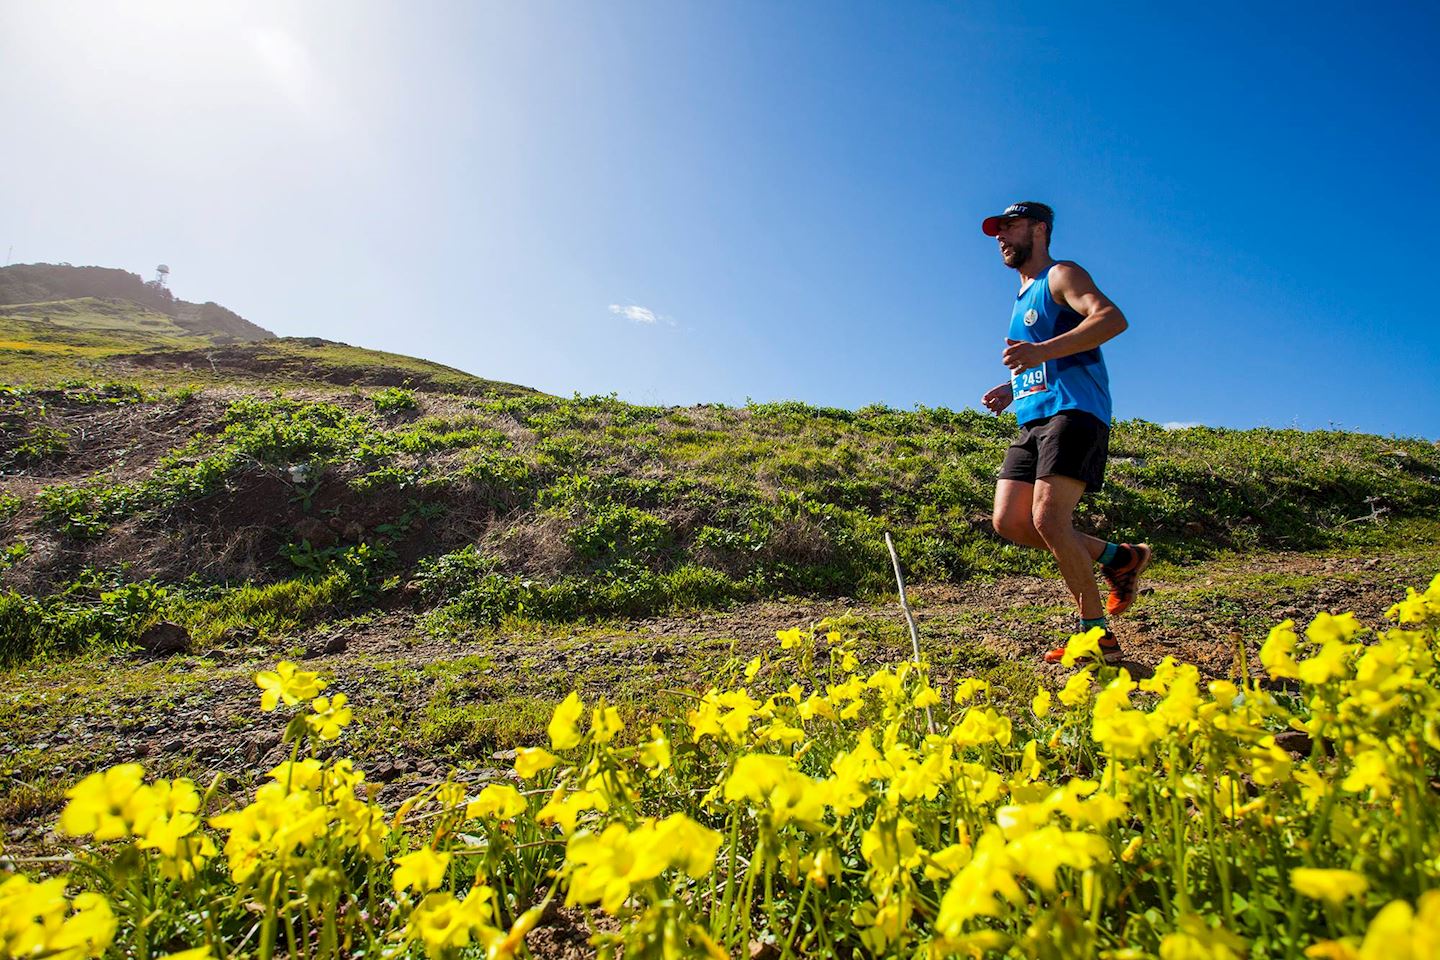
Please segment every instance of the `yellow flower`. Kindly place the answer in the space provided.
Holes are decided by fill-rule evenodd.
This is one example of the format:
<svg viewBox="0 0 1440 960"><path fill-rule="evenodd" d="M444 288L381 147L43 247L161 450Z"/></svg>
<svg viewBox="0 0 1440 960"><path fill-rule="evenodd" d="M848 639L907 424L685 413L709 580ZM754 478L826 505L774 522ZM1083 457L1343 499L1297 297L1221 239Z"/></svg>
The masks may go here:
<svg viewBox="0 0 1440 960"><path fill-rule="evenodd" d="M448 853L438 853L426 846L415 852L395 858L396 867L393 879L394 890L398 893L413 886L420 893L438 888L444 881L450 858Z"/></svg>
<svg viewBox="0 0 1440 960"><path fill-rule="evenodd" d="M317 673L298 670L294 663L282 660L273 671L263 671L255 675L255 683L262 689L261 710L268 712L274 710L281 700L289 706L317 696L328 684L319 678Z"/></svg>
<svg viewBox="0 0 1440 960"><path fill-rule="evenodd" d="M1247 945L1243 939L1216 923L1212 928L1199 916L1188 914L1182 916L1179 921L1180 930L1162 937L1159 951L1161 960L1239 960L1247 951Z"/></svg>
<svg viewBox="0 0 1440 960"><path fill-rule="evenodd" d="M1093 682L1093 674L1087 670L1083 670L1070 677L1058 696L1062 704L1068 707L1073 707L1083 703L1088 699Z"/></svg>
<svg viewBox="0 0 1440 960"><path fill-rule="evenodd" d="M906 817L888 814L882 806L869 828L861 835L861 854L879 874L886 875L900 867L912 868L921 864L921 852L914 838L916 825Z"/></svg>
<svg viewBox="0 0 1440 960"><path fill-rule="evenodd" d="M942 702L938 692L927 683L923 682L913 697L913 706L917 709L924 709Z"/></svg>
<svg viewBox="0 0 1440 960"><path fill-rule="evenodd" d="M105 952L113 940L117 924L108 901L97 893L81 893L72 901L65 898L68 877L56 877L36 883L19 873L0 880L0 957L54 957L70 960L86 957L98 957Z"/></svg>
<svg viewBox="0 0 1440 960"><path fill-rule="evenodd" d="M1388 797L1391 793L1392 779L1390 774L1388 754L1383 749L1373 748L1362 752L1355 757L1352 769L1341 784L1343 791L1357 793L1368 790L1371 799Z"/></svg>
<svg viewBox="0 0 1440 960"><path fill-rule="evenodd" d="M1065 645L1061 663L1066 667L1072 667L1080 660L1094 661L1101 659L1100 640L1106 634L1103 627L1094 627L1085 632L1072 635Z"/></svg>
<svg viewBox="0 0 1440 960"><path fill-rule="evenodd" d="M613 823L599 836L587 831L576 832L568 842L566 857L571 873L566 903L571 906L599 902L604 910L613 914L619 911L634 885L657 877L669 864L668 852L663 849L664 843L651 825L637 830L634 837L623 824Z"/></svg>
<svg viewBox="0 0 1440 960"><path fill-rule="evenodd" d="M681 813L676 813L659 822L655 827L656 841L661 849L668 850L671 864L683 870L690 876L697 879L706 875L713 869L716 856L723 840L721 834L698 823Z"/></svg>
<svg viewBox="0 0 1440 960"><path fill-rule="evenodd" d="M839 853L835 848L827 846L817 851L811 858L811 862L806 872L806 879L821 889L826 889L832 879L838 879L842 874L843 866Z"/></svg>
<svg viewBox="0 0 1440 960"><path fill-rule="evenodd" d="M143 785L144 770L140 764L129 762L88 776L65 792L70 801L61 814L59 826L61 832L74 836L91 834L99 841L119 839L129 835L138 819L147 812L153 800L152 791Z"/></svg>
<svg viewBox="0 0 1440 960"><path fill-rule="evenodd" d="M567 834L574 831L576 822L580 814L599 807L602 801L596 794L588 790L568 791L561 786L556 788L550 799L536 814L536 821L543 823L555 823Z"/></svg>
<svg viewBox="0 0 1440 960"><path fill-rule="evenodd" d="M726 800L735 800L745 798L755 801L763 801L790 770L790 761L787 757L764 754L750 754L737 759L731 774L726 780L723 795Z"/></svg>
<svg viewBox="0 0 1440 960"><path fill-rule="evenodd" d="M639 761L642 765L651 770L651 777L658 776L661 772L670 768L672 762L671 743L661 728L657 725L651 725L652 740L641 745L638 756Z"/></svg>
<svg viewBox="0 0 1440 960"><path fill-rule="evenodd" d="M1041 688L1034 697L1031 705L1033 714L1038 718L1042 718L1048 715L1050 711L1052 699L1052 695L1048 689Z"/></svg>
<svg viewBox="0 0 1440 960"><path fill-rule="evenodd" d="M762 741L778 743L787 746L802 742L807 738L803 729L789 725L783 720L777 717L766 727L758 731L759 737Z"/></svg>
<svg viewBox="0 0 1440 960"><path fill-rule="evenodd" d="M965 703L979 694L989 692L990 684L986 681L975 678L964 678L957 684L954 699L956 704Z"/></svg>
<svg viewBox="0 0 1440 960"><path fill-rule="evenodd" d="M791 628L793 629L777 631L777 638L781 645L782 649L792 649L801 643L803 635L799 628Z"/></svg>
<svg viewBox="0 0 1440 960"><path fill-rule="evenodd" d="M461 902L448 892L431 893L425 897L412 913L407 923L406 934L408 938L421 940L425 945L427 957L435 958L447 956L468 945L474 936L486 944L499 942L503 936L498 929L491 926L492 912L491 900L493 895L489 887L477 883Z"/></svg>
<svg viewBox="0 0 1440 960"><path fill-rule="evenodd" d="M752 681L759 672L762 667L762 659L759 655L750 660L745 667L744 674L746 681Z"/></svg>
<svg viewBox="0 0 1440 960"><path fill-rule="evenodd" d="M601 702L593 709L591 728L596 743L607 743L623 730L624 725L617 708L607 706L602 698Z"/></svg>
<svg viewBox="0 0 1440 960"><path fill-rule="evenodd" d="M967 841L947 846L930 854L924 854L923 858L926 864L924 871L926 878L933 880L940 880L953 876L970 861L974 849Z"/></svg>
<svg viewBox="0 0 1440 960"><path fill-rule="evenodd" d="M1301 894L1312 899L1322 900L1337 906L1348 898L1360 896L1368 890L1369 882L1365 876L1358 872L1342 869L1294 868L1290 875L1292 887Z"/></svg>
<svg viewBox="0 0 1440 960"><path fill-rule="evenodd" d="M712 688L703 696L699 707L688 711L687 720L693 731L692 741L698 743L706 737L726 738L738 744L744 740L752 720L758 713L760 705L743 689L722 694Z"/></svg>
<svg viewBox="0 0 1440 960"><path fill-rule="evenodd" d="M1088 870L1097 863L1109 862L1109 846L1101 836L1081 831L1065 831L1051 824L1009 843L1007 854L1022 873L1030 878L1046 893L1053 893L1056 888L1055 876L1059 867L1066 866L1078 871Z"/></svg>
<svg viewBox="0 0 1440 960"><path fill-rule="evenodd" d="M526 936L538 925L546 909L546 905L537 905L524 912L515 921L508 932L500 939L490 944L486 956L487 960L513 960L516 952L525 941Z"/></svg>
<svg viewBox="0 0 1440 960"><path fill-rule="evenodd" d="M1259 652L1261 663L1271 677L1275 679L1288 678L1295 679L1299 677L1298 668L1293 656L1297 640L1293 620L1287 619L1270 630L1267 639L1262 645Z"/></svg>
<svg viewBox="0 0 1440 960"><path fill-rule="evenodd" d="M1348 643L1364 629L1353 613L1345 613L1335 617L1327 612L1320 612L1306 629L1306 637L1314 643L1322 645L1329 643Z"/></svg>
<svg viewBox="0 0 1440 960"><path fill-rule="evenodd" d="M1370 923L1360 949L1360 960L1431 960L1440 955L1440 891L1432 890L1421 895L1414 910L1404 901L1394 901L1383 908Z"/></svg>
<svg viewBox="0 0 1440 960"><path fill-rule="evenodd" d="M314 715L306 717L306 722L321 740L333 740L338 738L342 729L352 721L352 711L347 705L347 696L341 692L331 697L317 697L311 702Z"/></svg>
<svg viewBox="0 0 1440 960"><path fill-rule="evenodd" d="M1440 574L1437 574L1426 591L1420 594L1412 588L1407 588L1407 595L1405 600L1392 606L1387 612L1387 618L1398 620L1400 624L1410 625L1421 624L1431 617L1440 616Z"/></svg>
<svg viewBox="0 0 1440 960"><path fill-rule="evenodd" d="M1348 657L1355 650L1354 646L1333 640L1327 640L1316 655L1299 663L1297 669L1300 681L1310 685L1320 685L1346 674Z"/></svg>
<svg viewBox="0 0 1440 960"><path fill-rule="evenodd" d="M512 819L527 810L527 802L514 787L503 784L491 784L484 788L476 799L466 805L466 817L470 819L479 818L488 818L502 821Z"/></svg>
<svg viewBox="0 0 1440 960"><path fill-rule="evenodd" d="M543 748L538 748L517 747L514 765L515 772L523 779L531 779L541 772L554 766L559 762L559 758Z"/></svg>
<svg viewBox="0 0 1440 960"><path fill-rule="evenodd" d="M556 707L548 726L548 732L553 748L557 750L567 750L578 746L583 739L578 724L584 708L577 692L572 691L563 702Z"/></svg>
<svg viewBox="0 0 1440 960"><path fill-rule="evenodd" d="M963 936L965 923L976 916L999 916L1001 908L1000 899L1018 902L1022 897L1003 838L996 827L988 828L976 845L971 858L951 882L942 898L934 926L937 934L946 939L957 939Z"/></svg>

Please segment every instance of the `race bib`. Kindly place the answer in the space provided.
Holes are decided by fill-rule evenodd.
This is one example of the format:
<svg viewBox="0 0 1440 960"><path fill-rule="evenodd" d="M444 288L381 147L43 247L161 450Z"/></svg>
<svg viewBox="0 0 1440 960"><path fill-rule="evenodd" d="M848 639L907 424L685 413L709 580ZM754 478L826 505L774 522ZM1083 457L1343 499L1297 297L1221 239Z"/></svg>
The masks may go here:
<svg viewBox="0 0 1440 960"><path fill-rule="evenodd" d="M1038 366L1024 370L1012 376L1012 396L1016 400L1049 390L1046 375L1046 365L1042 363Z"/></svg>

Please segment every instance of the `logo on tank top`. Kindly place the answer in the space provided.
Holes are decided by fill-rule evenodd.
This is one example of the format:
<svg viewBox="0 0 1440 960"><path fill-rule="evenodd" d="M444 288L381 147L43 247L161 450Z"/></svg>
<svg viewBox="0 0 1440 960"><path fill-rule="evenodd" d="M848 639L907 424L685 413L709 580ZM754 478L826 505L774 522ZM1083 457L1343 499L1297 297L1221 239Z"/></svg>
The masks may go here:
<svg viewBox="0 0 1440 960"><path fill-rule="evenodd" d="M1038 321L1038 313L1033 307L1024 313L1023 321L1026 326L1032 326Z"/></svg>

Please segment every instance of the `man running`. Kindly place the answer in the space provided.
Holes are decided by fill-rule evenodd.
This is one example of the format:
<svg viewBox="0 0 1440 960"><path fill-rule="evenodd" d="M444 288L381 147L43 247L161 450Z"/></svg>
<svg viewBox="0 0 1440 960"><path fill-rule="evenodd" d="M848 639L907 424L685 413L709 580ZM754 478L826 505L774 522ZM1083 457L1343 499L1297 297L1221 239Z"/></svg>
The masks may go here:
<svg viewBox="0 0 1440 960"><path fill-rule="evenodd" d="M1106 542L1073 529L1073 513L1083 493L1101 490L1107 457L1111 402L1101 345L1127 329L1127 320L1079 265L1050 257L1054 213L1048 205L1026 200L982 221L982 232L996 238L1004 264L1018 272L1021 280L1001 360L1013 372L1010 380L986 392L981 403L997 415L1013 402L1021 433L1006 454L996 487L993 521L996 532L1016 544L1050 550L1079 609L1080 632L1101 627L1100 652L1107 664L1122 660L1121 647L1109 629L1107 617L1122 614L1136 600L1138 575L1149 565L1153 553L1148 545ZM1103 608L1092 567L1098 562L1111 590ZM1064 647L1046 652L1045 662L1060 662Z"/></svg>

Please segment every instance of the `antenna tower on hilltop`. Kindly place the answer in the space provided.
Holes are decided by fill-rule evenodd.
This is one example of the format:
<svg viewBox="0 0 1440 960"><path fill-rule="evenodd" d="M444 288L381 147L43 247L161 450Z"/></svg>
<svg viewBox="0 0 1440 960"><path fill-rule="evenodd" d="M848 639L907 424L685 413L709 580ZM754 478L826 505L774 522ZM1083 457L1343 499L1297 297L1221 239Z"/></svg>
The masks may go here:
<svg viewBox="0 0 1440 960"><path fill-rule="evenodd" d="M167 288L168 276L171 268L164 264L159 264L156 269L155 283L158 287Z"/></svg>

